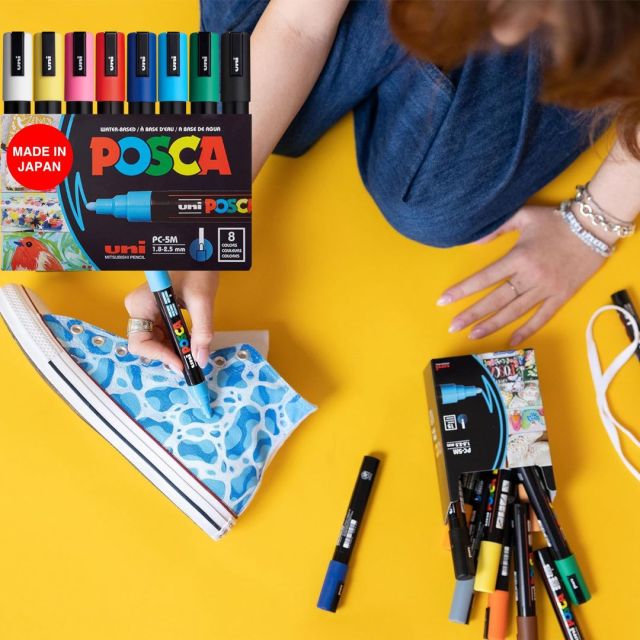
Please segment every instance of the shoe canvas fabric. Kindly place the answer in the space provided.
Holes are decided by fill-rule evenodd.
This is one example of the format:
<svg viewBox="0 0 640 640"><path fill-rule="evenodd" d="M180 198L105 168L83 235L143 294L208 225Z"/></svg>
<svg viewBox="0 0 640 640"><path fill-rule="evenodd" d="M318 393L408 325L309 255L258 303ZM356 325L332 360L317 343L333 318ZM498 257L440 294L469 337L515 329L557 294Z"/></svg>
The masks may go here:
<svg viewBox="0 0 640 640"><path fill-rule="evenodd" d="M149 361L129 353L125 339L78 319L46 313L43 319L67 353L147 434L158 442L234 513L240 515L254 496L267 466L280 447L293 431L316 407L301 397L250 344L240 344L213 351L203 371L210 390L213 418L206 417L191 394L183 378L157 361Z"/></svg>

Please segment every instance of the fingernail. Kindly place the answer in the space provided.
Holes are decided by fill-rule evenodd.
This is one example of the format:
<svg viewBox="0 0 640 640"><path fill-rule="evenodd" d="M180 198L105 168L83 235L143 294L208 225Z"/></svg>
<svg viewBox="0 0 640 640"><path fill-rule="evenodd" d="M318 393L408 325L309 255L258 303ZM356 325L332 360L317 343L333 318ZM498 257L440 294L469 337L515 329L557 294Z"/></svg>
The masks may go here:
<svg viewBox="0 0 640 640"><path fill-rule="evenodd" d="M464 324L461 320L454 320L451 324L448 330L450 334L451 333L454 333L458 331L463 328Z"/></svg>
<svg viewBox="0 0 640 640"><path fill-rule="evenodd" d="M444 294L437 300L436 305L439 306L444 306L450 304L453 300L451 295L449 294Z"/></svg>
<svg viewBox="0 0 640 640"><path fill-rule="evenodd" d="M479 339L483 337L484 337L485 333L482 329L474 329L470 332L469 337L471 339Z"/></svg>
<svg viewBox="0 0 640 640"><path fill-rule="evenodd" d="M206 349L199 347L196 353L196 360L201 368L206 367L208 360L208 354Z"/></svg>

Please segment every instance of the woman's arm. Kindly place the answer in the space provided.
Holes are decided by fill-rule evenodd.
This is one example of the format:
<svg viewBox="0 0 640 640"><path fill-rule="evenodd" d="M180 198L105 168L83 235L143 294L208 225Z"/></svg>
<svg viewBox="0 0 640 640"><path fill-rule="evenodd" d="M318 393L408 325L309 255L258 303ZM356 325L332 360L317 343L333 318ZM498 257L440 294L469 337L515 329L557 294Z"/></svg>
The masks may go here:
<svg viewBox="0 0 640 640"><path fill-rule="evenodd" d="M253 177L255 178L265 162L307 98L322 71L333 43L340 20L348 4L347 0L271 0L255 29L251 38L252 115L253 123Z"/></svg>
<svg viewBox="0 0 640 640"><path fill-rule="evenodd" d="M260 19L251 37L252 119L252 173L255 178L311 91L321 72L332 46L339 23L349 0L271 0ZM205 366L209 353L209 345L213 336L212 308L218 284L217 272L173 272L172 279L175 293L185 304L190 313L192 321L192 348L199 365ZM152 333L134 333L130 335L129 348L132 353L152 359L159 359L180 371L181 363L161 331L157 329ZM125 306L130 316L149 319L162 326L155 301L145 283L126 296Z"/></svg>

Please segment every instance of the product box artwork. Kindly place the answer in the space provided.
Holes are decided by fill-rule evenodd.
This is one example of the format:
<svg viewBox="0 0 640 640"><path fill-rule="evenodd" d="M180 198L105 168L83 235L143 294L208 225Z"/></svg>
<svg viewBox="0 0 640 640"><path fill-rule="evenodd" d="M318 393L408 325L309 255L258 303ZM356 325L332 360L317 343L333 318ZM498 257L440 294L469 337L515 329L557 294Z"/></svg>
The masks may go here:
<svg viewBox="0 0 640 640"><path fill-rule="evenodd" d="M458 495L458 481L461 474L501 468L512 468L537 465L551 494L556 492L535 356L533 349L526 349L433 359L425 372L430 421L443 510L445 514L449 505Z"/></svg>
<svg viewBox="0 0 640 640"><path fill-rule="evenodd" d="M249 115L152 115L78 115L3 115L1 122L0 188L2 193L2 270L74 271L87 270L245 270L251 267L251 127Z"/></svg>

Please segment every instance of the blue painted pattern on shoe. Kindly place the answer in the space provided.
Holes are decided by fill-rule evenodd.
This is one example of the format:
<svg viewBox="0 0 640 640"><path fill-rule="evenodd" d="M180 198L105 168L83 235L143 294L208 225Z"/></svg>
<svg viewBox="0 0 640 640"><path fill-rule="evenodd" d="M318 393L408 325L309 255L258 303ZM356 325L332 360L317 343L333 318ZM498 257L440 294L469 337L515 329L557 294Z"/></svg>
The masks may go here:
<svg viewBox="0 0 640 640"><path fill-rule="evenodd" d="M85 322L72 318L50 314L44 316L44 320L65 350L111 398L124 411L238 515L246 508L260 483L265 469L279 448L301 421L316 408L301 397L251 345L243 344L218 350L210 354L207 366L203 369L210 391L214 417L207 418L193 398L183 378L157 361L146 361L129 353L126 340Z"/></svg>

